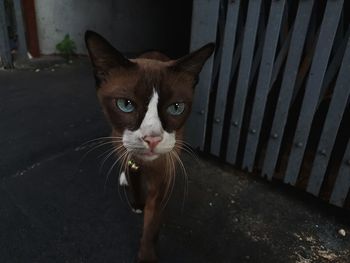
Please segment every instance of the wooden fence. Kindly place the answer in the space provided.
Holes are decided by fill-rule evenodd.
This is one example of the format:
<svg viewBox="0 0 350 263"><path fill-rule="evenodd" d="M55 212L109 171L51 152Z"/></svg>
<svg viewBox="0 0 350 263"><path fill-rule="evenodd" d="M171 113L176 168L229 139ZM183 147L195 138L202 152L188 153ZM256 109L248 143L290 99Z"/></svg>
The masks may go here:
<svg viewBox="0 0 350 263"><path fill-rule="evenodd" d="M256 172L270 180L273 178L298 187L335 205L350 207L350 108L349 104L350 86L350 2L342 0L265 0L194 0L191 39L191 50L195 49L208 42L216 42L215 54L203 69L196 91L196 98L193 108L193 112L188 123L189 140L194 147L217 156L234 165L250 172Z"/></svg>

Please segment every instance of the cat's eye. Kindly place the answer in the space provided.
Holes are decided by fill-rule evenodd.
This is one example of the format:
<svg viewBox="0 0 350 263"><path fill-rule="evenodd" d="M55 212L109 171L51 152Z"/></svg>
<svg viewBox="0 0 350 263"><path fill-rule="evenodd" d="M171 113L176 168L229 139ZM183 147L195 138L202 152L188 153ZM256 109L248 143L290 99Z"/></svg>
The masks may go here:
<svg viewBox="0 0 350 263"><path fill-rule="evenodd" d="M181 115L184 111L185 107L185 103L180 102L176 102L178 103L175 103L171 105L167 108L167 112L171 115L176 116Z"/></svg>
<svg viewBox="0 0 350 263"><path fill-rule="evenodd" d="M135 107L132 101L127 99L121 98L117 99L116 100L116 104L119 109L124 112L129 113L134 111Z"/></svg>

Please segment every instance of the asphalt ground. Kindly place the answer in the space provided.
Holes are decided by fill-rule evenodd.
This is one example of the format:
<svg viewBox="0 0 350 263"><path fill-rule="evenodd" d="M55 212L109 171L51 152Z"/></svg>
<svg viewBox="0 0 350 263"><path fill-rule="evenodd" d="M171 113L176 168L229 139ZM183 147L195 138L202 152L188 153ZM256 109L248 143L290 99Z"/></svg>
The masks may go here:
<svg viewBox="0 0 350 263"><path fill-rule="evenodd" d="M34 68L0 72L0 262L63 262L67 263L84 262L134 262L142 226L142 217L131 212L125 199L123 189L117 187L117 168L108 173L114 159L110 159L102 165L106 148L102 147L92 150L96 143L85 143L96 138L109 135L109 128L104 119L97 101L90 67L85 59L79 59L70 64L46 65L38 70ZM239 171L217 160L199 153L198 163L192 156L184 154L183 159L187 172L188 194L184 191L185 181L183 175L179 173L174 192L165 212L165 217L159 240L158 251L160 262L238 262L269 263L350 262L350 217L348 212L333 207L300 191L275 182L271 183Z"/></svg>

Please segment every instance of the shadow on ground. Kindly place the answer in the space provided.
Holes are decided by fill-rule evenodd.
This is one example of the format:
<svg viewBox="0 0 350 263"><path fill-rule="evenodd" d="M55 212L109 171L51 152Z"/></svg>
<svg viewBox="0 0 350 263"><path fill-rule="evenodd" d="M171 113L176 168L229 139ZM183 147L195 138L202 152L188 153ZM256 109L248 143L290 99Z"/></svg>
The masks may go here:
<svg viewBox="0 0 350 263"><path fill-rule="evenodd" d="M98 106L90 70L85 60L79 60L70 65L49 66L40 70L17 70L9 72L0 72L1 101L0 106L0 156L0 174L2 179L0 189L0 248L1 262L133 262L138 246L142 221L142 217L132 214L124 198L123 190L116 187L116 168L107 179L109 167L113 164L113 160L108 160L101 169L102 155L108 149L102 147L85 154L97 144L81 144L92 139L108 135L108 130ZM350 219L348 213L340 211L287 187L273 184L246 175L207 157L201 157L198 164L191 156L183 155L188 174L188 195L184 198L184 178L179 174L175 191L167 209L158 247L161 262L251 262L255 263L294 262L350 262ZM349 234L344 237L337 232L342 228Z"/></svg>

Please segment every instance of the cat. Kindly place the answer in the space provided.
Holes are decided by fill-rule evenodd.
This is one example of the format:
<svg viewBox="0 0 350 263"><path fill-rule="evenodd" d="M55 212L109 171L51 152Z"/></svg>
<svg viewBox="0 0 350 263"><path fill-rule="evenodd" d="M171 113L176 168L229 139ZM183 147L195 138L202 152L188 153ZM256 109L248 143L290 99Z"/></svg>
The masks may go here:
<svg viewBox="0 0 350 263"><path fill-rule="evenodd" d="M198 80L198 76L203 66L214 50L215 45L210 43L197 50L177 60L172 60L162 53L155 51L145 53L134 59L128 59L113 47L108 41L98 34L88 30L85 34L85 42L93 69L96 82L97 96L107 119L112 129L111 137L117 157L121 162L123 169L120 175L119 183L128 187L134 196L132 206L135 212L144 214L143 230L137 257L139 262L157 262L155 247L159 231L164 203L165 203L174 178L174 160L178 160L182 144L184 129L184 124L190 113L192 104L195 86ZM145 181L146 188L144 193L141 181Z"/></svg>

